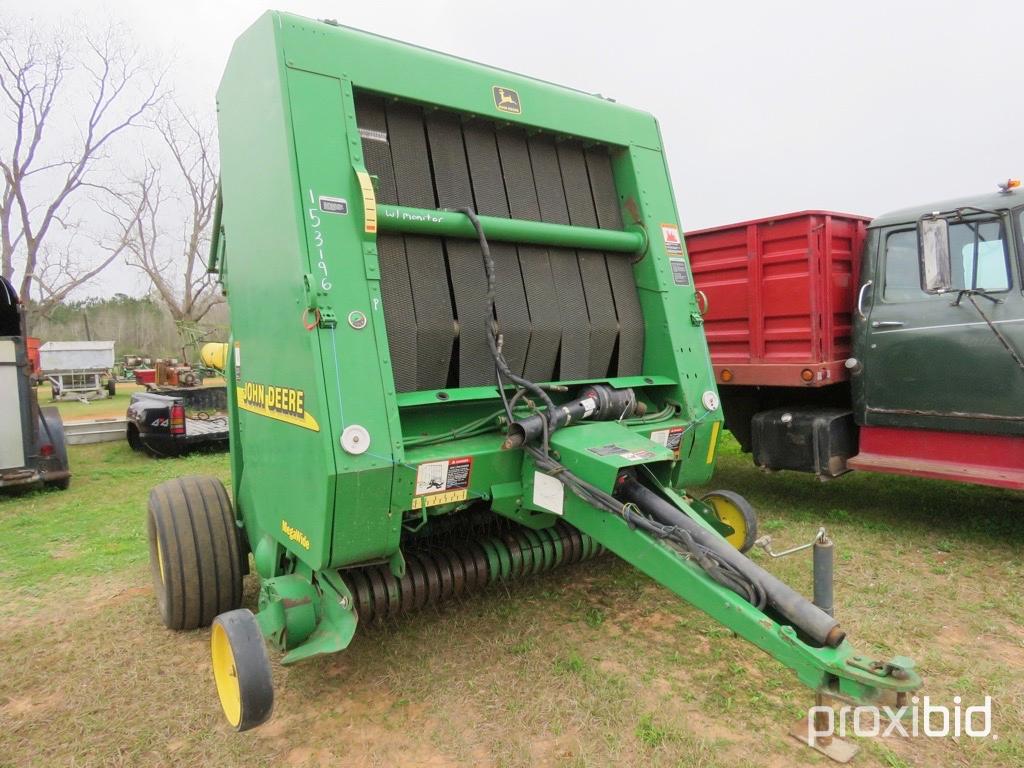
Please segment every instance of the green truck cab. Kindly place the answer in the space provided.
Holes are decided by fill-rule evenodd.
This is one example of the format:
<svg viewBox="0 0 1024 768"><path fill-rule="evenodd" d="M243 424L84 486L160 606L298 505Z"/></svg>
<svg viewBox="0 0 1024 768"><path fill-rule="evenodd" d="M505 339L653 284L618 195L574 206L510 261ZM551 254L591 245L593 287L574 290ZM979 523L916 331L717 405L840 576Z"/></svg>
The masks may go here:
<svg viewBox="0 0 1024 768"><path fill-rule="evenodd" d="M858 422L865 425L1024 436L1024 372L1019 354L1024 342L1024 298L1021 241L1024 195L1008 192L916 207L881 216L869 225L862 270L864 296L858 305L854 352L865 371L853 378L854 404ZM938 223L937 241L928 233Z"/></svg>

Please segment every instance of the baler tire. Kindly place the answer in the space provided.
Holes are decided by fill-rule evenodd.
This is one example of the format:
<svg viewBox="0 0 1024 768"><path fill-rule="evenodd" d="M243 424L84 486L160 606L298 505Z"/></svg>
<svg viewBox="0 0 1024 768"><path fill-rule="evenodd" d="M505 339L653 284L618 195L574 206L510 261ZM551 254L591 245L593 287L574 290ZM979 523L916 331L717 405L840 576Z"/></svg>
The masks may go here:
<svg viewBox="0 0 1024 768"><path fill-rule="evenodd" d="M171 480L154 487L150 493L147 516L151 571L158 606L164 625L177 631L209 626L217 615L240 607L242 603L242 573L238 532L231 504L223 485L217 478L206 476L188 476Z"/></svg>
<svg viewBox="0 0 1024 768"><path fill-rule="evenodd" d="M742 553L749 551L753 546L757 538L758 530L757 514L751 504L741 495L732 491L724 490L715 490L704 495L701 500L712 509L718 519L733 528L735 532L725 537L727 541Z"/></svg>
<svg viewBox="0 0 1024 768"><path fill-rule="evenodd" d="M214 677L223 712L231 726L239 732L261 725L271 716L274 702L272 673L264 639L252 611L242 608L220 614L214 619L211 634L211 657Z"/></svg>

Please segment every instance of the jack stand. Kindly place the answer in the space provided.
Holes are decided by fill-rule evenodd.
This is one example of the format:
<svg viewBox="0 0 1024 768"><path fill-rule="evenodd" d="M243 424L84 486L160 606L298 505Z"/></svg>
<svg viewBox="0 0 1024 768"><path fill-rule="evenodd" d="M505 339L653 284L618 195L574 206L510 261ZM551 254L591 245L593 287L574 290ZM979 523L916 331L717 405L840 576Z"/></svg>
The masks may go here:
<svg viewBox="0 0 1024 768"><path fill-rule="evenodd" d="M834 735L834 726L835 722L834 713L831 718L825 708L825 696L820 692L815 695L815 708L813 718L813 732L811 728L810 718L806 717L798 721L789 729L789 734L804 744L818 751L838 763L849 763L859 751L859 745L844 740Z"/></svg>

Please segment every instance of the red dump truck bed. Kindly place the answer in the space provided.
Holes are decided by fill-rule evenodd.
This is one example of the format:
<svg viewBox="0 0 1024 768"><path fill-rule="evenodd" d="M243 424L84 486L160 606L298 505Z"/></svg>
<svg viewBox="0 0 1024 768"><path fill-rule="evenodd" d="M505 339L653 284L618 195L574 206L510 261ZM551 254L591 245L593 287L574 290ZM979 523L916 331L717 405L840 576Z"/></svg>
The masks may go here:
<svg viewBox="0 0 1024 768"><path fill-rule="evenodd" d="M844 363L850 353L852 321L863 240L869 218L826 211L803 211L685 233L685 238L696 287L706 295L705 329L717 380L723 384L778 386L822 386L846 379Z"/></svg>

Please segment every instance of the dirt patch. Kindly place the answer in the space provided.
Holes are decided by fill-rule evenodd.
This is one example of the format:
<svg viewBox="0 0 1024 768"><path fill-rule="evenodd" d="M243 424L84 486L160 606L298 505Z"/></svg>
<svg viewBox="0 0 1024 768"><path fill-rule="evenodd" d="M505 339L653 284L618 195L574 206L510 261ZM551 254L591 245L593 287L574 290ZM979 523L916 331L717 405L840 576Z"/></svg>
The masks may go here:
<svg viewBox="0 0 1024 768"><path fill-rule="evenodd" d="M977 639L966 625L962 624L943 624L935 637L935 642L941 647L957 653L961 653L976 644Z"/></svg>
<svg viewBox="0 0 1024 768"><path fill-rule="evenodd" d="M60 560L74 557L79 554L79 549L74 543L66 542L50 551L50 556L51 558Z"/></svg>
<svg viewBox="0 0 1024 768"><path fill-rule="evenodd" d="M563 765L575 755L579 753L582 747L580 734L575 730L555 736L543 734L539 735L531 744L530 755L532 763L540 768L545 768Z"/></svg>
<svg viewBox="0 0 1024 768"><path fill-rule="evenodd" d="M12 718L37 717L59 704L61 696L59 692L54 692L47 695L23 696L10 697L0 708L0 715Z"/></svg>

